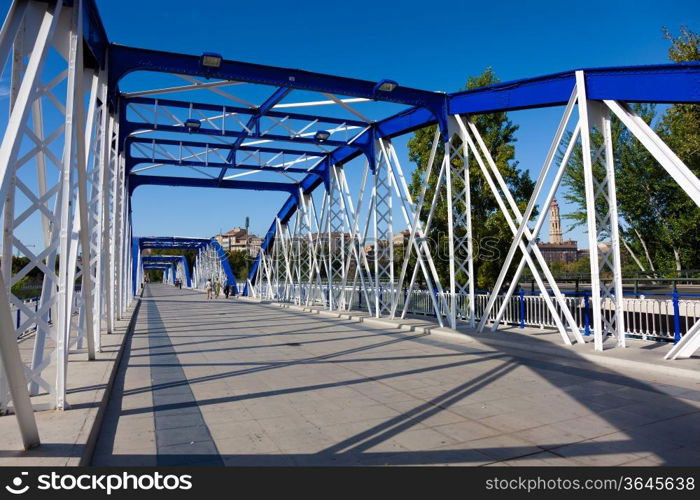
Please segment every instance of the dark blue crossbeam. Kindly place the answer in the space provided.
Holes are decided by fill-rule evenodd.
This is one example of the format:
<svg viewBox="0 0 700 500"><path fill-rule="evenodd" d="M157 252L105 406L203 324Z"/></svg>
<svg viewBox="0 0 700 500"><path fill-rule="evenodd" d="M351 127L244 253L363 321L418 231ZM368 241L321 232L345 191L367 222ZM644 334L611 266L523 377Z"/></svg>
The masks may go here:
<svg viewBox="0 0 700 500"><path fill-rule="evenodd" d="M126 169L129 174L136 164L144 163L229 169L282 171L292 173L309 173L313 165L305 167L275 167L264 164L244 163L238 164L234 161L230 163L203 160L200 158L180 159L188 149L208 150L216 149L228 152L236 149L249 153L281 154L285 156L292 156L296 159L306 157L313 161L323 157L324 153L308 150L299 150L286 148L263 146L243 146L238 148L233 144L223 144L194 141L184 141L158 138L152 139L137 137L129 137L126 142L125 153ZM179 151L171 157L155 156L164 154L163 149L168 152L167 147L176 147ZM325 164L320 162L314 171L321 172ZM141 149L129 147L135 144L141 145ZM148 155L144 148L149 148L152 155Z"/></svg>
<svg viewBox="0 0 700 500"><path fill-rule="evenodd" d="M109 82L111 96L116 95L118 83L128 73L139 70L179 74L268 85L276 87L296 89L371 99L408 105L438 109L444 104L444 94L399 86L391 92L385 92L377 89L377 82L337 76L296 69L276 67L237 61L223 60L218 68L201 67L199 55L188 55L162 51L158 51L112 44L109 51Z"/></svg>
<svg viewBox="0 0 700 500"><path fill-rule="evenodd" d="M144 185L176 186L185 187L194 187L217 188L259 191L277 191L286 192L292 195L297 195L299 190L298 184L294 183L265 182L255 181L227 180L191 178L164 176L138 175L131 175L129 178L129 187L131 194L138 187Z"/></svg>

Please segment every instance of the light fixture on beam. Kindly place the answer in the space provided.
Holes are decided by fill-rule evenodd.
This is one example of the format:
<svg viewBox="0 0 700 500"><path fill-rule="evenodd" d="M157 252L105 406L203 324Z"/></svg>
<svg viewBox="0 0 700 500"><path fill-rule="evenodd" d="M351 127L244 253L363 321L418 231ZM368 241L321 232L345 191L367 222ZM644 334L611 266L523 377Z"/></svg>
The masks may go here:
<svg viewBox="0 0 700 500"><path fill-rule="evenodd" d="M380 92L389 93L393 91L398 87L398 82L391 80L385 79L378 82L374 87L374 92Z"/></svg>
<svg viewBox="0 0 700 500"><path fill-rule="evenodd" d="M314 137L315 140L319 142L324 142L329 139L330 135L331 135L329 131L324 130L320 130L318 131L317 131Z"/></svg>
<svg viewBox="0 0 700 500"><path fill-rule="evenodd" d="M191 132L199 130L201 126L201 124L200 120L199 120L191 118L185 121L184 124L190 133Z"/></svg>
<svg viewBox="0 0 700 500"><path fill-rule="evenodd" d="M200 58L200 66L207 68L213 68L215 69L220 67L223 59L221 55L214 53L203 53Z"/></svg>

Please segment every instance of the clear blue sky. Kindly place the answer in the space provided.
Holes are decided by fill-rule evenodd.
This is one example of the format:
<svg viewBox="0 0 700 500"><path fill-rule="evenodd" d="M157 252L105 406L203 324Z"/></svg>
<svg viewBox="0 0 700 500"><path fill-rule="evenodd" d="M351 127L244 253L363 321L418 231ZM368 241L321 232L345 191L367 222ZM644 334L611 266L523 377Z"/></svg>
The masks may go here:
<svg viewBox="0 0 700 500"><path fill-rule="evenodd" d="M343 2L216 1L150 0L96 0L111 42L195 54L211 50L231 59L298 68L372 80L391 78L404 85L430 90L453 91L463 87L467 77L492 66L503 81L585 67L666 63L668 42L662 38L661 26L667 26L677 33L680 24L699 31L700 1L611 1L563 2L559 1L509 2L389 2L367 1ZM134 202L135 234L147 234L207 236L242 224L246 215L251 217L252 231L264 233L286 196L219 190L146 187L136 192ZM518 161L536 177L558 118L558 110L511 113L511 118L521 126L516 147ZM0 15L4 17L10 1L0 0ZM585 245L582 231L568 234Z"/></svg>

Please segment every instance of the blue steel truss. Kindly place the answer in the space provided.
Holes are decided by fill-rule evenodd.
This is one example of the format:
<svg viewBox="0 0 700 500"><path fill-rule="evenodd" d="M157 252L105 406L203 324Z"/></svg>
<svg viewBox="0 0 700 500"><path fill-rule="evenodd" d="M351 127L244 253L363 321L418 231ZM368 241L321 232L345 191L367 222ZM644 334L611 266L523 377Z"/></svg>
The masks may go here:
<svg viewBox="0 0 700 500"><path fill-rule="evenodd" d="M180 261L183 265L185 276L186 286L191 287L192 285L189 267L186 257L183 255L142 255L141 258L145 269L147 265L162 264L175 265Z"/></svg>
<svg viewBox="0 0 700 500"><path fill-rule="evenodd" d="M219 68L213 71L201 67L197 56L110 45L110 75L111 95L119 104L124 125L123 138L128 171L141 162L221 169L216 179L195 179L188 177L130 175L130 191L141 185L158 185L275 191L289 192L290 196L277 214L281 222L286 223L296 211L300 194L309 194L321 185L328 183L328 165L342 165L363 154L374 164L376 155L374 149L377 139L396 137L436 123L445 134L448 115L488 113L565 105L574 85L576 71L572 71L502 83L482 88L448 94L401 87L389 93L378 92L373 82L297 70L224 60ZM126 117L126 107L135 103L152 107L158 105L220 112L224 106L136 97L119 100L118 81L127 74L139 70L168 72L278 86L277 90L261 105L254 109L226 106L225 111L249 116L248 131L225 131L203 127L192 133L208 136L230 137L236 140L225 144L169 139L148 139L128 136L136 131L156 128L161 132L183 132L182 127L144 122L131 122ZM584 69L589 98L599 100L609 99L629 102L700 103L700 65L695 63ZM294 89L326 92L412 106L390 117L369 123L317 115L277 112L272 107ZM336 124L343 123L364 128L349 144L328 140L324 145L333 147L332 151L324 153L307 149L298 149L298 145L318 144L314 138L261 134L259 123L266 116ZM223 176L230 169L272 171L281 169L267 165L238 164L235 160L237 151L255 151L321 158L312 168L285 167L285 173L307 173L299 182L226 181ZM191 147L214 147L227 151L226 162L175 159L159 156L135 155L129 145L140 144L155 151L154 145L175 146L181 142ZM296 146L245 146L246 138L263 138ZM276 225L272 224L261 247L267 250L274 240ZM256 259L251 269L250 280L254 279L259 265Z"/></svg>
<svg viewBox="0 0 700 500"><path fill-rule="evenodd" d="M511 211L501 196L510 196L496 167L489 172L481 160L493 161L486 147L467 143L481 138L470 115L557 106L565 109L551 152L561 145L575 107L585 175L595 346L601 350L603 332L613 332L624 346L624 317L612 145L609 129L612 116L621 121L700 207L700 180L627 104L631 103L700 103L700 63L690 63L577 70L519 80L461 92L447 93L411 88L387 79L371 81L287 68L123 46L110 43L93 0L14 1L0 32L0 67L11 61L12 105L0 146L0 205L3 209L2 260L11 260L15 249L28 257L29 263L16 273L8 267L0 275L0 289L11 293L0 305L0 317L10 318L13 304L37 327L31 368L23 366L12 335L4 335L0 346L11 398L0 379L0 411L11 399L27 449L39 443L29 393L50 385L55 408L66 408L66 370L72 331L79 341L86 339L89 360L100 350L101 318L106 318L108 332L128 312L141 266L173 270L173 261L141 261L142 249L196 249L208 268L236 283L222 248L215 240L200 238L133 238L130 196L141 184L286 192L288 196L265 236L245 291L262 269L276 298L321 302L332 310L347 288L344 274L340 296L332 290L339 265L348 270L343 255L337 260L330 243L317 258L321 234L340 236L341 251L350 223L333 224L347 215L344 168L352 159L366 157L365 179L370 176L374 239L387 241L389 259L378 258L380 244L374 244L374 283L360 284L365 294L374 293L374 315L395 314L398 301L394 288L392 197L399 199L404 215L411 210L408 188L393 183L391 175L404 176L389 139L437 124L436 140L443 139L444 197L461 205L447 212L462 230L471 232L469 197L452 190L451 174L468 176L451 160L473 154L514 234L509 253L479 324L482 331L519 245L522 252L521 266L540 267L569 326L556 325L564 341L583 340L528 227L555 153L551 154L524 213L509 199ZM449 309L450 323L456 329L458 298L468 297L472 311L459 310L461 319L474 317L471 236L462 239L450 224L450 259L450 290L443 293L438 279L423 267L433 261L418 225L423 223L418 212L409 235L426 281L432 279L443 303L433 296L433 310L442 326L442 305ZM122 93L124 76L139 71L175 75L191 85ZM12 286L35 267L45 272L39 309L32 311L12 292ZM207 89L245 106L156 98L152 95ZM296 106L317 109L320 101L288 102L289 95L318 93L339 113L350 113L354 118L285 111ZM351 256L361 281L367 265L365 239L353 229ZM255 104L216 88L247 83L257 95ZM603 129L605 157L591 155L590 129ZM36 225L43 234L34 252L17 226ZM601 297L614 304L614 325L601 315ZM321 221L311 194L321 186L325 189ZM369 101L375 114L370 118L347 103ZM53 371L51 385L41 372L54 361L64 368ZM598 243L608 234L612 245L598 258ZM81 295L74 294L75 269L81 266ZM74 299L80 303L79 329L73 328ZM596 197L607 197L608 213L599 213ZM547 292L543 295L553 318L560 317ZM57 171L46 186L47 158ZM606 170L600 180L593 177L593 162ZM328 289L322 294L321 267L325 265ZM44 318L55 309L58 320L50 326ZM606 265L615 279L612 286L605 285ZM458 274L467 274L470 282L456 283ZM541 265L535 265L523 238ZM296 213L294 229L287 225Z"/></svg>
<svg viewBox="0 0 700 500"><path fill-rule="evenodd" d="M233 286L234 294L238 294L238 286L225 252L216 239L212 238L172 237L152 237L134 237L132 247L132 261L134 268L132 275L132 286L135 294L138 286L136 268L141 261L145 269L149 266L168 266L181 261L184 265L188 287L192 286L190 270L185 257L181 255L141 255L143 250L150 249L191 250L198 250L210 245L215 249L229 284Z"/></svg>

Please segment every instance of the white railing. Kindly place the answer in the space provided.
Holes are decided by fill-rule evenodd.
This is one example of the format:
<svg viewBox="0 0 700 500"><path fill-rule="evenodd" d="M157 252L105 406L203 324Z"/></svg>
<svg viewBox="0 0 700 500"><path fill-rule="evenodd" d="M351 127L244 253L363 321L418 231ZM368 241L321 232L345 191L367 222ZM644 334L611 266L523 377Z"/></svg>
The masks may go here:
<svg viewBox="0 0 700 500"><path fill-rule="evenodd" d="M24 325L28 318L28 316L22 308L18 308L12 303L10 307L13 321L13 325L17 331L17 336L18 340L22 339L35 332L36 330L36 323L32 323ZM73 304L72 311L73 315L78 315L80 311L81 291L77 289L73 295ZM38 311L39 305L39 298L31 298L23 301L23 305L28 309L35 312ZM48 321L51 325L53 319L51 309L48 310ZM24 326L21 331L19 330L22 325Z"/></svg>
<svg viewBox="0 0 700 500"><path fill-rule="evenodd" d="M653 298L641 296L637 298L624 298L625 326L627 335L648 340L673 340L676 330L674 300L669 298ZM541 295L523 294L512 296L502 318L502 323L508 325L548 328L556 326L553 316ZM317 285L271 286L262 283L258 289L262 298L282 302L294 303L303 305L326 306L328 292L326 283L320 290ZM404 291L398 291L398 301L397 316L401 314L405 300L409 299L408 314L434 316L433 302L429 290L413 290L409 298ZM590 334L590 322L592 318L589 300L584 296L566 296L565 303L583 334ZM678 298L679 331L682 335L700 319L700 300ZM367 310L367 300L373 303L376 298L373 291L365 293L358 288L346 287L343 291L343 297L346 310ZM484 293L475 295L476 320L480 319L488 301L489 295ZM504 300L504 296L498 296L488 320L493 321ZM466 310L467 300L466 295L457 295L459 310ZM612 314L612 305L603 300L602 313L607 316ZM565 321L560 308L555 301L555 307L559 312L560 318ZM446 312L441 305L441 314L446 317ZM379 292L383 294L389 293L385 288ZM450 300L449 294L445 294L446 298ZM333 293L338 294L337 288Z"/></svg>

